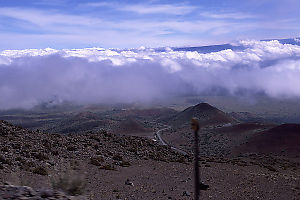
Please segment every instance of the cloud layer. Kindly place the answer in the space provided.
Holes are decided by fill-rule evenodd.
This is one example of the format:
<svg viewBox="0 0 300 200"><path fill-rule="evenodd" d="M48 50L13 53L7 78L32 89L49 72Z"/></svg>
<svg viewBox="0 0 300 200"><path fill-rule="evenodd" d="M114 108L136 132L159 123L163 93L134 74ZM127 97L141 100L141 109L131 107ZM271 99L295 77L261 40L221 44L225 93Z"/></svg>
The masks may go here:
<svg viewBox="0 0 300 200"><path fill-rule="evenodd" d="M178 96L223 93L233 95L249 95L257 93L263 93L276 98L300 98L300 46L288 44L282 44L278 41L273 41L242 41L236 44L239 48L227 49L220 51L208 53L202 53L186 50L176 51L172 48L158 49L142 48L128 50L95 48L58 50L52 49L42 49L8 50L0 52L0 109L23 108L30 108L44 102L61 102L68 101L81 104L100 103L113 103L150 102L156 100L166 99Z"/></svg>

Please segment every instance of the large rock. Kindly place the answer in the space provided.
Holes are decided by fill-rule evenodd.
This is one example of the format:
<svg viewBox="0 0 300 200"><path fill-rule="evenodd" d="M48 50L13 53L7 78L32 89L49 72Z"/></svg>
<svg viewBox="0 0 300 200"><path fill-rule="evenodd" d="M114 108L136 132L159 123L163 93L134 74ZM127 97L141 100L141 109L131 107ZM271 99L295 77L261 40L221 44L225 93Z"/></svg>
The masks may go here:
<svg viewBox="0 0 300 200"><path fill-rule="evenodd" d="M22 200L26 199L30 200L43 199L48 200L46 199L71 200L76 198L72 197L58 191L48 190L44 190L38 191L26 186L5 185L4 185L0 185L0 199L7 199ZM85 199L84 197L79 198L81 199ZM79 199L77 196L76 199Z"/></svg>

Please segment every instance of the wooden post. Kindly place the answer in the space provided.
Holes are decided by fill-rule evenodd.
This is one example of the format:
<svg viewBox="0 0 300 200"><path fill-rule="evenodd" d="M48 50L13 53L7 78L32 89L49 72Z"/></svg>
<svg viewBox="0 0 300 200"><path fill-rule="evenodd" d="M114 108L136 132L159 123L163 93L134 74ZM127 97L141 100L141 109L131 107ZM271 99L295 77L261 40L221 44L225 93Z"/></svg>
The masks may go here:
<svg viewBox="0 0 300 200"><path fill-rule="evenodd" d="M197 119L195 118L193 118L192 121L192 128L194 131L194 177L195 191L195 195L194 200L199 200L200 194L200 181L199 164L199 138L198 134L199 128L199 123Z"/></svg>

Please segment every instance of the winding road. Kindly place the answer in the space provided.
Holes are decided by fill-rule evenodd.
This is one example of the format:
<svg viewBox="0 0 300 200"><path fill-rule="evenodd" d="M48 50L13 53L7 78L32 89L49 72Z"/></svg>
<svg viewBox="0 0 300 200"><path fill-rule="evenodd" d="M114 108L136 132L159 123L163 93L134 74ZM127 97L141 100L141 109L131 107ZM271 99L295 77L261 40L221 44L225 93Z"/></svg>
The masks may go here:
<svg viewBox="0 0 300 200"><path fill-rule="evenodd" d="M159 130L154 134L154 138L155 138L163 145L167 145L171 147L171 149L175 151L184 155L189 155L184 151L168 144L163 140L161 136L161 132L165 130L171 129L171 127L169 126L167 127Z"/></svg>

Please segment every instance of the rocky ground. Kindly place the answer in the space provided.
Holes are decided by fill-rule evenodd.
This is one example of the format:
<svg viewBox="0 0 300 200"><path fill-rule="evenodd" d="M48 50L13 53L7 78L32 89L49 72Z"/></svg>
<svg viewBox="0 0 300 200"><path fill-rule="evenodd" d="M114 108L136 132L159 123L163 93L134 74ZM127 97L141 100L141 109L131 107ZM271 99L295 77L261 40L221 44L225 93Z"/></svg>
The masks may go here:
<svg viewBox="0 0 300 200"><path fill-rule="evenodd" d="M55 200L53 199L62 200L72 200L78 199L78 200L81 198L74 197L69 196L64 194L64 193L58 191L48 190L35 190L30 187L26 186L17 186L6 183L5 185L0 186L0 195L1 199L5 199L8 200L12 199L17 200L25 200L23 199L32 200L39 200L43 199L48 200ZM84 199L84 197L83 197L80 199Z"/></svg>
<svg viewBox="0 0 300 200"><path fill-rule="evenodd" d="M104 132L67 135L48 134L29 130L14 126L4 121L0 121L0 183L9 182L11 185L1 185L0 199L4 199L5 195L11 195L12 191L25 192L30 189L37 196L29 197L25 194L18 199L40 199L43 191L46 191L60 195L49 197L49 199L59 198L64 199L72 198L99 199L137 199L193 199L193 166L191 159L173 151L168 146L161 146L146 138L127 136L122 137ZM291 160L267 155L245 154L237 158L211 156L201 157L200 163L201 180L210 186L209 190L201 192L202 199L287 199L296 200L300 198L300 170L299 159ZM12 186L13 185L29 186L34 189ZM13 199L16 197L7 197Z"/></svg>
<svg viewBox="0 0 300 200"><path fill-rule="evenodd" d="M206 156L212 155L217 156L226 156L230 155L233 148L241 145L247 142L255 134L269 129L275 126L256 123L241 123L239 124L221 127L203 127L199 132L199 140L200 154ZM171 127L172 128L162 131L161 137L171 145L183 150L187 152L193 152L193 144L194 134L190 126L184 126L175 128Z"/></svg>

